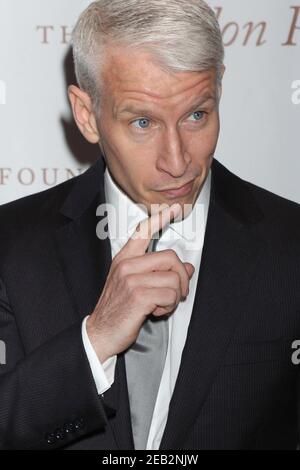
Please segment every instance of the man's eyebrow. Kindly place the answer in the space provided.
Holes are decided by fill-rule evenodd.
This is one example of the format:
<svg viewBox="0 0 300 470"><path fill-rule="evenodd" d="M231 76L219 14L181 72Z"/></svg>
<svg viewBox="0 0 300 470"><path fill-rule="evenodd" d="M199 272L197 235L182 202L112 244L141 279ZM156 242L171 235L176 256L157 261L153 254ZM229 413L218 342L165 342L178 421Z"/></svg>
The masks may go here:
<svg viewBox="0 0 300 470"><path fill-rule="evenodd" d="M132 103L122 105L119 110L116 111L116 114L121 114L125 113L138 114L142 115L150 112L150 109L144 108L143 107L138 105L135 105ZM210 93L206 93L196 99L195 100L189 107L189 108L188 112L197 107L202 105L208 101L211 100L216 101L216 97L212 94Z"/></svg>
<svg viewBox="0 0 300 470"><path fill-rule="evenodd" d="M194 101L189 108L189 110L195 109L196 107L201 106L208 101L210 101L210 100L215 102L216 101L216 97L215 95L210 93L207 93L199 97Z"/></svg>

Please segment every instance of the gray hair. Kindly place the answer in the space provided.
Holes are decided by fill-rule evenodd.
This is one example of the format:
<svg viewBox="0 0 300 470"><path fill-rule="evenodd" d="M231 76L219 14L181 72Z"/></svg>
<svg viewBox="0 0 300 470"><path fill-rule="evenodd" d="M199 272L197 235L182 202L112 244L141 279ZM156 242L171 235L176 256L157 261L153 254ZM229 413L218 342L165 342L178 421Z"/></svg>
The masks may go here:
<svg viewBox="0 0 300 470"><path fill-rule="evenodd" d="M95 112L99 115L101 98L101 68L109 45L130 47L147 50L162 67L171 72L190 71L203 71L213 68L217 71L217 80L221 82L221 73L224 57L224 48L220 28L215 13L203 0L99 0L90 4L80 16L73 30L72 36L73 54L76 78L81 89L88 93L91 98Z"/></svg>

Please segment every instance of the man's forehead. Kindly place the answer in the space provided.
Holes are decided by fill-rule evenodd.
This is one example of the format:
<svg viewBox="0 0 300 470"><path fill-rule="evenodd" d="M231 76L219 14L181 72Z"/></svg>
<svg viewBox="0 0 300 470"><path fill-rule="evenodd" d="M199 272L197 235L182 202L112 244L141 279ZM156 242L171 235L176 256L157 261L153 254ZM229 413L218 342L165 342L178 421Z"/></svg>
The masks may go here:
<svg viewBox="0 0 300 470"><path fill-rule="evenodd" d="M127 99L123 97L119 102L117 101L114 107L114 115L129 114L141 114L149 112L158 112L161 107L162 103L153 102L143 99L144 94L138 99ZM216 102L216 96L209 91L205 91L205 92L199 95L191 95L188 99L182 100L178 103L179 109L187 109L204 105L204 104L209 102L214 103ZM171 102L167 105L162 107L162 109L165 109L167 113L169 109L174 114L176 109Z"/></svg>
<svg viewBox="0 0 300 470"><path fill-rule="evenodd" d="M170 99L181 94L197 92L197 88L214 88L216 80L216 73L214 69L201 72L170 72L163 69L160 65L155 62L149 53L142 51L130 51L126 50L121 54L119 51L107 55L106 65L103 76L103 84L112 94L121 95L135 95L137 99L145 100L150 99Z"/></svg>

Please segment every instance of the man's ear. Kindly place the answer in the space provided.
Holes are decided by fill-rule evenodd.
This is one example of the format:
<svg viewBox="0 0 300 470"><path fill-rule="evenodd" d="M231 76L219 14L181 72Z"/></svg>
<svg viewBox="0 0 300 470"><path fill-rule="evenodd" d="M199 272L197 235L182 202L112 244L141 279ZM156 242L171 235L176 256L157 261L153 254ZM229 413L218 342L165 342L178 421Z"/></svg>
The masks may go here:
<svg viewBox="0 0 300 470"><path fill-rule="evenodd" d="M87 141L94 144L98 143L100 138L95 117L92 108L92 103L90 98L88 94L76 86L71 84L68 88L68 94L72 109L74 118L77 125L80 131Z"/></svg>

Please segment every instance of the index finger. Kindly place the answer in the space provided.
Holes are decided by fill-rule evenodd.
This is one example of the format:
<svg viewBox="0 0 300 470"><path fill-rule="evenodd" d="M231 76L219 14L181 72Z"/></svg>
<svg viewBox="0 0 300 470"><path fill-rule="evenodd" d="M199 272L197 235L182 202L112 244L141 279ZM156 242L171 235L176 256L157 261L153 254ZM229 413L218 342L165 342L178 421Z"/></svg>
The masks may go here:
<svg viewBox="0 0 300 470"><path fill-rule="evenodd" d="M135 231L124 246L123 249L127 255L131 256L137 256L145 254L146 251L154 234L159 231L174 219L177 218L181 211L181 207L180 204L174 204L168 207L161 211L145 219L137 225Z"/></svg>

